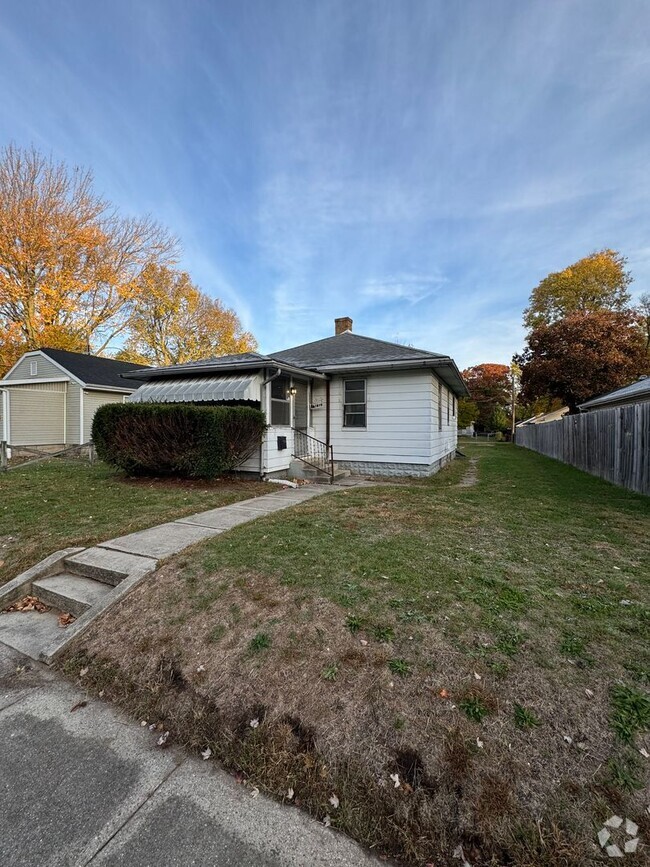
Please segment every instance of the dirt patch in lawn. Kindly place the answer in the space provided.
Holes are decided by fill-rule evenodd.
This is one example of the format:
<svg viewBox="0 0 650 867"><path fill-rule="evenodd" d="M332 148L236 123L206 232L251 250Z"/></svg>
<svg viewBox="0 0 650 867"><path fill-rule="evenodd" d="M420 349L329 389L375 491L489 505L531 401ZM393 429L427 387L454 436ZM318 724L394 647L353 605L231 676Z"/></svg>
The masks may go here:
<svg viewBox="0 0 650 867"><path fill-rule="evenodd" d="M198 751L210 747L214 756L276 797L293 801L378 850L415 863L451 864L458 844L471 864L579 865L599 856L595 835L606 814L616 810L643 820L643 799L625 795L612 782L612 763L621 770L630 755L607 724L611 711L607 686L588 676L565 678L563 672L519 668L515 676L504 676L453 648L442 633L431 629L418 639L416 668L408 635L401 641L369 623L358 623L336 603L286 586L276 577L231 568L209 575L187 561L167 564L103 619L90 638L81 639L64 664L69 675L88 669L80 681L138 717L172 732L172 739Z"/></svg>

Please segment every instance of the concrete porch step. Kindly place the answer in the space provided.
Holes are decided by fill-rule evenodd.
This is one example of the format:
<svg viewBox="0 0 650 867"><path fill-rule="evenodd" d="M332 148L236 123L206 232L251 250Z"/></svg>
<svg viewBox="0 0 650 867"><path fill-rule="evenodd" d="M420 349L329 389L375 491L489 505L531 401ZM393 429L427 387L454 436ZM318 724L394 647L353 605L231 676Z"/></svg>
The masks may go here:
<svg viewBox="0 0 650 867"><path fill-rule="evenodd" d="M294 458L291 462L289 470L289 477L315 481L329 481L330 477L330 469L329 465L321 468L305 463L299 458ZM333 481L338 481L351 475L350 470L341 469L334 461L334 470Z"/></svg>
<svg viewBox="0 0 650 867"><path fill-rule="evenodd" d="M32 585L32 592L46 604L79 617L91 607L101 602L112 590L112 586L104 582L71 573L64 572L56 575L42 578L35 580Z"/></svg>

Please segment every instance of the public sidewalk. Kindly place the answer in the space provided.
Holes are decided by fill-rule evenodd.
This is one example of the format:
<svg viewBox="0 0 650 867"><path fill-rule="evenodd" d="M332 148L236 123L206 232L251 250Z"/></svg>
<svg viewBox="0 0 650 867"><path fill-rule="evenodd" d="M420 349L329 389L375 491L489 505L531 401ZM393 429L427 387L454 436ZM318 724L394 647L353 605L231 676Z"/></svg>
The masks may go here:
<svg viewBox="0 0 650 867"><path fill-rule="evenodd" d="M106 867L299 867L370 867L378 863L350 840L324 827L295 807L285 806L259 795L218 768L214 761L191 758L178 748L162 749L155 744L160 734L129 720L107 703L89 697L43 666L0 644L0 864L10 867L80 867L91 864Z"/></svg>

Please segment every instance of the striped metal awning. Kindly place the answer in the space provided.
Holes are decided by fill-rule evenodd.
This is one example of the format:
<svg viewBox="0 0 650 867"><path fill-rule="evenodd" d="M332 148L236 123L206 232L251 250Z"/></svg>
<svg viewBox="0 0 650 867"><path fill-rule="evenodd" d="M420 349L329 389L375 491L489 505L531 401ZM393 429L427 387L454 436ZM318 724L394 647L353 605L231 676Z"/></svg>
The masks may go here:
<svg viewBox="0 0 650 867"><path fill-rule="evenodd" d="M144 384L128 397L128 402L174 402L191 403L198 402L244 400L260 401L260 389L255 377L212 377L206 376L195 378L178 378L167 380L155 380Z"/></svg>

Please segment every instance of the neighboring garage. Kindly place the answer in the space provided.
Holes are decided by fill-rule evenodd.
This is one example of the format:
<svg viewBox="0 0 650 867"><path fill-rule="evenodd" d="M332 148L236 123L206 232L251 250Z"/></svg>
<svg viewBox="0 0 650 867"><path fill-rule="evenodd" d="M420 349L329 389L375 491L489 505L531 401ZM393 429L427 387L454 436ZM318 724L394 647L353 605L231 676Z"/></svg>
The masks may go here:
<svg viewBox="0 0 650 867"><path fill-rule="evenodd" d="M0 382L0 438L13 447L42 447L48 450L87 443L91 437L92 421L97 407L110 402L122 402L141 385L141 381L125 378L124 374L134 370L134 364L85 354L45 348L25 353Z"/></svg>

